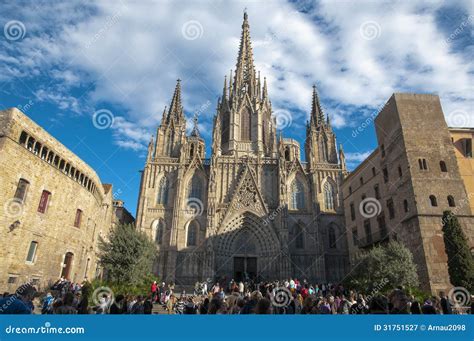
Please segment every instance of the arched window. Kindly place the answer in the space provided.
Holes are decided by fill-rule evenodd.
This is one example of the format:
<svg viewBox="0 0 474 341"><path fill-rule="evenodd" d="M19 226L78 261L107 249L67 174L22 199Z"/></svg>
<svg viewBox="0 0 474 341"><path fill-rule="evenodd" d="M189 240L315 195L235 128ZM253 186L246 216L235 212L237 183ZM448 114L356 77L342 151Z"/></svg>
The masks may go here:
<svg viewBox="0 0 474 341"><path fill-rule="evenodd" d="M453 196L449 195L447 198L449 207L455 207L456 205L455 206L455 201Z"/></svg>
<svg viewBox="0 0 474 341"><path fill-rule="evenodd" d="M301 223L298 223L294 225L293 232L293 238L295 245L296 248L299 249L303 249L304 247L304 231L301 225Z"/></svg>
<svg viewBox="0 0 474 341"><path fill-rule="evenodd" d="M201 200L202 194L202 182L200 178L197 174L195 174L192 179L190 183L189 193L188 197L191 198L196 198Z"/></svg>
<svg viewBox="0 0 474 341"><path fill-rule="evenodd" d="M169 182L167 177L165 176L164 175L160 181L158 191L157 203L162 205L166 205L168 201L169 187Z"/></svg>
<svg viewBox="0 0 474 341"><path fill-rule="evenodd" d="M156 222L155 233L155 243L159 245L161 245L163 241L164 228L164 224L162 220Z"/></svg>
<svg viewBox="0 0 474 341"><path fill-rule="evenodd" d="M337 247L336 236L336 232L334 226L330 226L329 228L328 235L329 243L329 247L334 249L335 248Z"/></svg>
<svg viewBox="0 0 474 341"><path fill-rule="evenodd" d="M440 161L440 168L441 172L447 172L447 167L445 162L444 161Z"/></svg>
<svg viewBox="0 0 474 341"><path fill-rule="evenodd" d="M334 210L334 190L332 185L328 180L324 185L324 198L325 206L326 210Z"/></svg>
<svg viewBox="0 0 474 341"><path fill-rule="evenodd" d="M188 226L187 235L187 241L186 245L189 246L196 246L197 242L198 226L197 222L196 221L192 221Z"/></svg>
<svg viewBox="0 0 474 341"><path fill-rule="evenodd" d="M249 108L244 108L241 113L241 140L244 141L250 141L251 139L251 112Z"/></svg>
<svg viewBox="0 0 474 341"><path fill-rule="evenodd" d="M430 198L431 206L436 207L438 206L436 197L434 195L430 195L429 200Z"/></svg>
<svg viewBox="0 0 474 341"><path fill-rule="evenodd" d="M299 210L304 209L305 203L304 193L304 189L303 185L300 180L296 179L292 182L291 189L291 204L290 202L291 209L295 210Z"/></svg>
<svg viewBox="0 0 474 341"><path fill-rule="evenodd" d="M194 154L194 144L191 144L190 149L190 158L193 158Z"/></svg>
<svg viewBox="0 0 474 341"><path fill-rule="evenodd" d="M286 161L290 161L290 150L288 146L285 148L285 159Z"/></svg>
<svg viewBox="0 0 474 341"><path fill-rule="evenodd" d="M404 207L404 211L407 212L409 211L408 201L405 199L403 202Z"/></svg>

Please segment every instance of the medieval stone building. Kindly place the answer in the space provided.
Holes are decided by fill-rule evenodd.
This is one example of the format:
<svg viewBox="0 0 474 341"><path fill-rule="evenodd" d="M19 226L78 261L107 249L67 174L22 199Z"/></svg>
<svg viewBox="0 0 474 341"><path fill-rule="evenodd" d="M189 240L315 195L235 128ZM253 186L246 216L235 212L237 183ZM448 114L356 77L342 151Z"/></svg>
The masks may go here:
<svg viewBox="0 0 474 341"><path fill-rule="evenodd" d="M111 228L121 218L114 214L115 210L112 195L112 185L102 184L96 172L87 164L19 110L15 108L0 111L0 291L14 292L18 286L29 281L40 288L44 288L61 277L77 282L87 279L91 280L101 275L98 244L100 237L107 238Z"/></svg>
<svg viewBox="0 0 474 341"><path fill-rule="evenodd" d="M235 73L225 80L222 95L218 101L212 135L212 153L208 160L205 156L205 142L200 136L196 122L191 135L186 135L186 122L181 99L181 85L179 79L169 109L165 109L156 137L149 144L147 160L142 175L137 214L137 226L144 231L156 242L158 257L154 271L164 279L186 284L209 278L241 279L246 278L280 279L294 277L317 281L335 281L342 278L347 269L348 261L342 201L340 187L346 174L345 160L342 148L337 151L336 138L329 120L323 113L317 91L314 86L310 119L307 123L305 149L306 162L301 161L299 142L279 136L266 82L255 70L247 15L245 13Z"/></svg>

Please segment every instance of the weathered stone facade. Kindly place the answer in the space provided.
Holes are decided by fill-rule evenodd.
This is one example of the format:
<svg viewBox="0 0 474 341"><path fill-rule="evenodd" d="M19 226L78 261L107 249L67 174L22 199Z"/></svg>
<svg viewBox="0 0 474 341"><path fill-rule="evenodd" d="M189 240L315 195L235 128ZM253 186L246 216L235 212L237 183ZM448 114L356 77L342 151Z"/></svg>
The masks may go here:
<svg viewBox="0 0 474 341"><path fill-rule="evenodd" d="M14 108L0 111L0 245L0 290L12 292L22 283L30 281L41 287L63 276L79 283L86 278L92 279L101 273L98 266L97 249L99 235L106 239L112 225L113 210L111 185L103 186L94 170L20 111Z"/></svg>
<svg viewBox="0 0 474 341"><path fill-rule="evenodd" d="M465 187L459 169L452 140L445 121L438 95L394 94L388 101L375 120L378 148L345 179L342 188L345 212L349 251L352 264L357 253L376 244L393 239L401 241L411 250L418 268L419 277L423 288L430 291L446 290L450 286L442 229L442 215L444 210L452 210L458 217L468 239L474 245L474 222ZM360 202L365 199L365 210Z"/></svg>
<svg viewBox="0 0 474 341"><path fill-rule="evenodd" d="M266 82L255 71L247 16L245 13L236 71L225 79L222 96L218 101L212 136L212 156L206 160L204 140L200 136L196 125L189 137L186 133L186 121L181 103L181 85L178 81L169 110L164 111L156 136L149 144L148 155L142 177L137 214L137 226L156 241L158 257L155 272L167 280L172 280L179 284L189 284L209 278L241 279L245 277L272 279L294 277L324 282L340 280L347 270L348 260L340 187L346 172L343 152L338 156L335 137L329 121L323 114L316 88L313 92L311 119L307 124L306 163L301 162L299 142L276 135L277 124L273 115Z"/></svg>
<svg viewBox="0 0 474 341"><path fill-rule="evenodd" d="M449 130L454 146L455 155L458 163L460 174L464 182L470 204L471 212L474 212L474 160L472 150L472 142L474 138L474 128L450 128Z"/></svg>

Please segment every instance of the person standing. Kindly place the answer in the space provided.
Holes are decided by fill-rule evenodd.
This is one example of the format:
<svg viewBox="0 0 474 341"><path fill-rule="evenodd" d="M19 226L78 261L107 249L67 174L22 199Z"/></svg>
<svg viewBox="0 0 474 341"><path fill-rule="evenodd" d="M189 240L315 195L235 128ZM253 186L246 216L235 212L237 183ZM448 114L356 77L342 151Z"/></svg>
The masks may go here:
<svg viewBox="0 0 474 341"><path fill-rule="evenodd" d="M448 298L446 296L444 291L441 291L440 294L440 301L441 309L443 314L452 314L452 308Z"/></svg>

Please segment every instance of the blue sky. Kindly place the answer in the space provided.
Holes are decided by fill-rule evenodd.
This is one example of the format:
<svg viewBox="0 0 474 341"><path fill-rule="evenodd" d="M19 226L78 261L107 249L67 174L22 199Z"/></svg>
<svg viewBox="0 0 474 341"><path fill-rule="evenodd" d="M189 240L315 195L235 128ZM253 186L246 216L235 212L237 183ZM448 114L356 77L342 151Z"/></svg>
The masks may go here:
<svg viewBox="0 0 474 341"><path fill-rule="evenodd" d="M209 150L212 119L223 84L223 79L235 66L244 7L248 12L256 67L267 79L274 112L285 122L281 127L284 135L304 142L304 126L310 110L312 83L317 84L325 111L331 118L339 142L344 145L350 168L354 168L377 145L371 119L393 92L439 93L448 124L452 126L474 126L473 37L474 11L472 1L308 1L141 1L100 1L93 4L83 1L54 2L50 1L10 1L0 0L0 12L0 108L18 107L96 170L103 183L113 183L115 196L124 200L128 209L135 215L140 176L139 172L143 167L147 143L159 124L164 106L169 105L176 79L182 79L184 108L188 118L198 112L200 129ZM114 122L97 120L103 113Z"/></svg>

